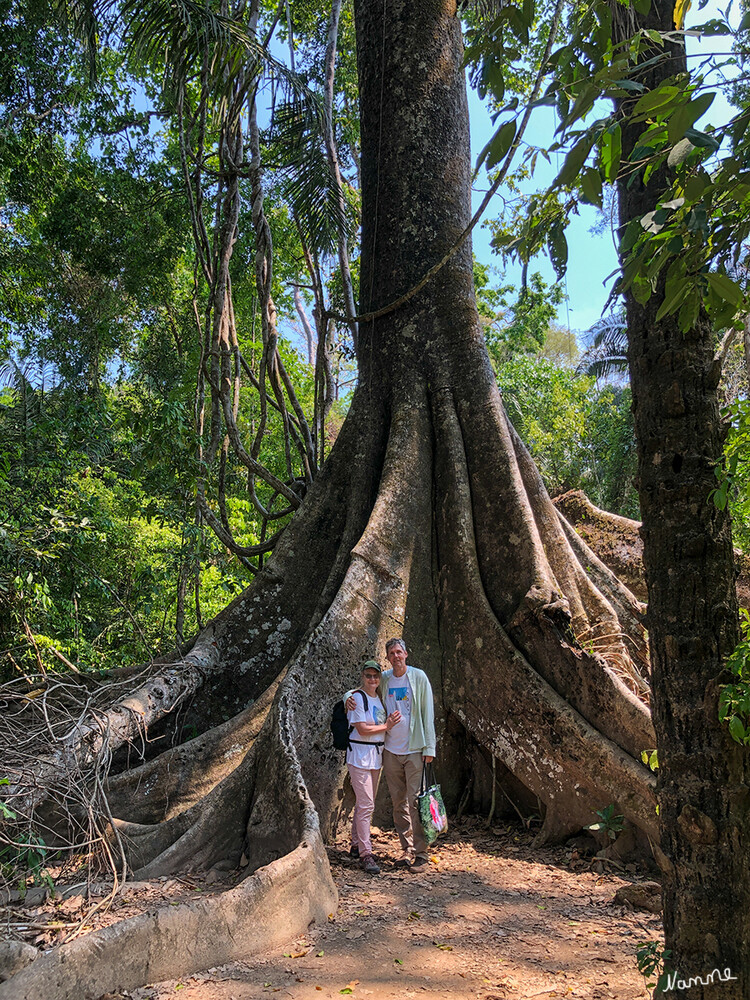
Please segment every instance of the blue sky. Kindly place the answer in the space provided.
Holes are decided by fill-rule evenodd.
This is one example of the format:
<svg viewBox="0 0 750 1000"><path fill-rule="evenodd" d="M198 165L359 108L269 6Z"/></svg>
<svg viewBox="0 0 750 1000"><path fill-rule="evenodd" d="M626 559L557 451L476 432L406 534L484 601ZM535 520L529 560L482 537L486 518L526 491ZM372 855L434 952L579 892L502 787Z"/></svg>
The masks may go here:
<svg viewBox="0 0 750 1000"><path fill-rule="evenodd" d="M567 232L569 251L568 269L563 286L569 301L558 309L558 322L576 332L584 332L601 316L614 280L611 276L618 266L615 248L608 224L602 234L593 235L590 228L603 217L594 207L581 204L579 217L573 217ZM507 265L490 249L490 233L480 222L473 232L474 252L480 262L498 267L497 282L520 284L520 268L514 264ZM469 100L473 162L494 132L488 111L474 91L469 89ZM555 124L552 109L542 108L532 118L527 135L530 143L541 145L551 145ZM711 51L726 51L731 40L724 37L709 37L702 40L687 39L691 68ZM734 112L718 92L713 104L701 123L726 121ZM687 18L687 26L701 24L719 15L719 4L711 0L703 10L692 9ZM537 177L523 187L528 192L539 189L554 178L558 169L553 156L553 165L537 171ZM542 255L529 265L529 273L538 270L549 284L555 281L555 274L547 257ZM472 204L475 211L489 185L483 169L476 181ZM485 219L497 218L502 208L501 198L497 195L486 211ZM730 22L736 25L741 15L739 9L730 12Z"/></svg>
<svg viewBox="0 0 750 1000"><path fill-rule="evenodd" d="M569 262L564 285L569 300L559 308L557 321L575 331L585 331L599 318L608 296L611 282L605 280L617 267L617 257L612 239L608 232L600 236L591 236L590 229L601 216L593 206L580 205L580 216L573 218L568 230ZM507 265L490 249L490 231L479 223L473 233L475 255L481 262L499 267L498 284L505 281L520 285L520 268L514 264ZM494 131L488 112L474 90L469 90L469 99L473 163ZM550 109L540 109L542 114L532 121L527 134L530 142L548 145L552 143L553 117ZM529 273L538 270L549 284L557 280L547 256L540 256L529 266ZM557 167L548 167L545 172L538 170L536 180L524 186L529 192L553 181ZM477 178L473 200L475 211L488 187L486 175L483 170ZM493 218L500 214L502 203L497 196L487 209L486 218Z"/></svg>

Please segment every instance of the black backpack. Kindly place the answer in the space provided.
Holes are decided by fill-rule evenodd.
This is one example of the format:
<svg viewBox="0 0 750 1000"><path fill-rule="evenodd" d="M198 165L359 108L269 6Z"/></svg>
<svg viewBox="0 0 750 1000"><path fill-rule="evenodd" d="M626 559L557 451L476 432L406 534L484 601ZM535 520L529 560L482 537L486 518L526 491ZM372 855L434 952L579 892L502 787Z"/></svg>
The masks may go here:
<svg viewBox="0 0 750 1000"><path fill-rule="evenodd" d="M354 728L348 721L345 708L344 701L340 700L334 706L330 726L333 737L333 744L336 749L345 751L349 749L351 743L360 743L369 744L370 741L351 740L350 735ZM366 694L358 688L354 693L359 693L362 697L364 709L368 711L369 703ZM372 745L382 746L382 743L375 743Z"/></svg>

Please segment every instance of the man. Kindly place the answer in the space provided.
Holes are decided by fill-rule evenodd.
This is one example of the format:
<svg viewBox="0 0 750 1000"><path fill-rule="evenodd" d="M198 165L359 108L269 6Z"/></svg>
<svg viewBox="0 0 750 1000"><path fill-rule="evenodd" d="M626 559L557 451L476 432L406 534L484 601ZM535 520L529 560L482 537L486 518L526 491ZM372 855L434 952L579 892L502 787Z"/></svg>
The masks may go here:
<svg viewBox="0 0 750 1000"><path fill-rule="evenodd" d="M423 764L433 762L435 755L434 703L430 682L424 672L407 664L407 649L402 638L391 638L386 644L386 656L392 669L383 671L381 681L381 696L388 716L394 715L395 724L384 736L383 770L392 801L394 824L399 837L402 853L396 864L418 868L428 863L428 848L419 817L416 801L420 788ZM354 698L347 700L347 711L355 707Z"/></svg>

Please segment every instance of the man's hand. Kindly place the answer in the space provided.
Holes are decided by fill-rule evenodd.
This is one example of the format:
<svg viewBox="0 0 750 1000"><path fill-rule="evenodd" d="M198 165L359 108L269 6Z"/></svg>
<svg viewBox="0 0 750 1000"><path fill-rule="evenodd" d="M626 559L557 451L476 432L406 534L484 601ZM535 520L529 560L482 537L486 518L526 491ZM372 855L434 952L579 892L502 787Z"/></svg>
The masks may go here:
<svg viewBox="0 0 750 1000"><path fill-rule="evenodd" d="M429 764L433 762L434 758L433 756L425 755L423 755L423 761L425 764Z"/></svg>
<svg viewBox="0 0 750 1000"><path fill-rule="evenodd" d="M347 700L345 704L345 709L347 712L352 711L356 708L356 701L354 697L350 696Z"/></svg>

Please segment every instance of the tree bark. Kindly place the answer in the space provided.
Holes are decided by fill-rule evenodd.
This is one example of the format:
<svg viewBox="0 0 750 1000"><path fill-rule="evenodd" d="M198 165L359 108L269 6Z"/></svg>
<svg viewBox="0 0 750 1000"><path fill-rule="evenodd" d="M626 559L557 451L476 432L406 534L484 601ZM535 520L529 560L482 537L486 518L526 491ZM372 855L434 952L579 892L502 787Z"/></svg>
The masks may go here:
<svg viewBox="0 0 750 1000"><path fill-rule="evenodd" d="M663 275L649 301L641 306L629 292L626 296L629 364L637 445L644 563L648 588L647 622L652 662L654 719L658 748L661 846L669 862L664 885L665 946L672 954L667 966L677 970L683 980L729 967L735 979L729 982L693 986L690 997L738 999L750 996L750 879L745 848L750 827L747 751L733 742L718 721L718 692L726 659L739 639L729 512L717 510L710 497L715 484L714 470L723 453L716 391L720 372L714 361L714 334L704 313L687 333L680 331L675 315L655 320L664 296ZM646 186L642 175L618 184L620 227L654 209L669 177L664 170L654 173ZM615 41L628 37L637 29L673 30L673 4L668 0L655 0L646 16L639 15L634 27L632 10L613 5ZM683 49L668 45L667 57L638 76L649 89L676 74L687 74ZM623 129L623 161L627 160L643 126L626 122Z"/></svg>

